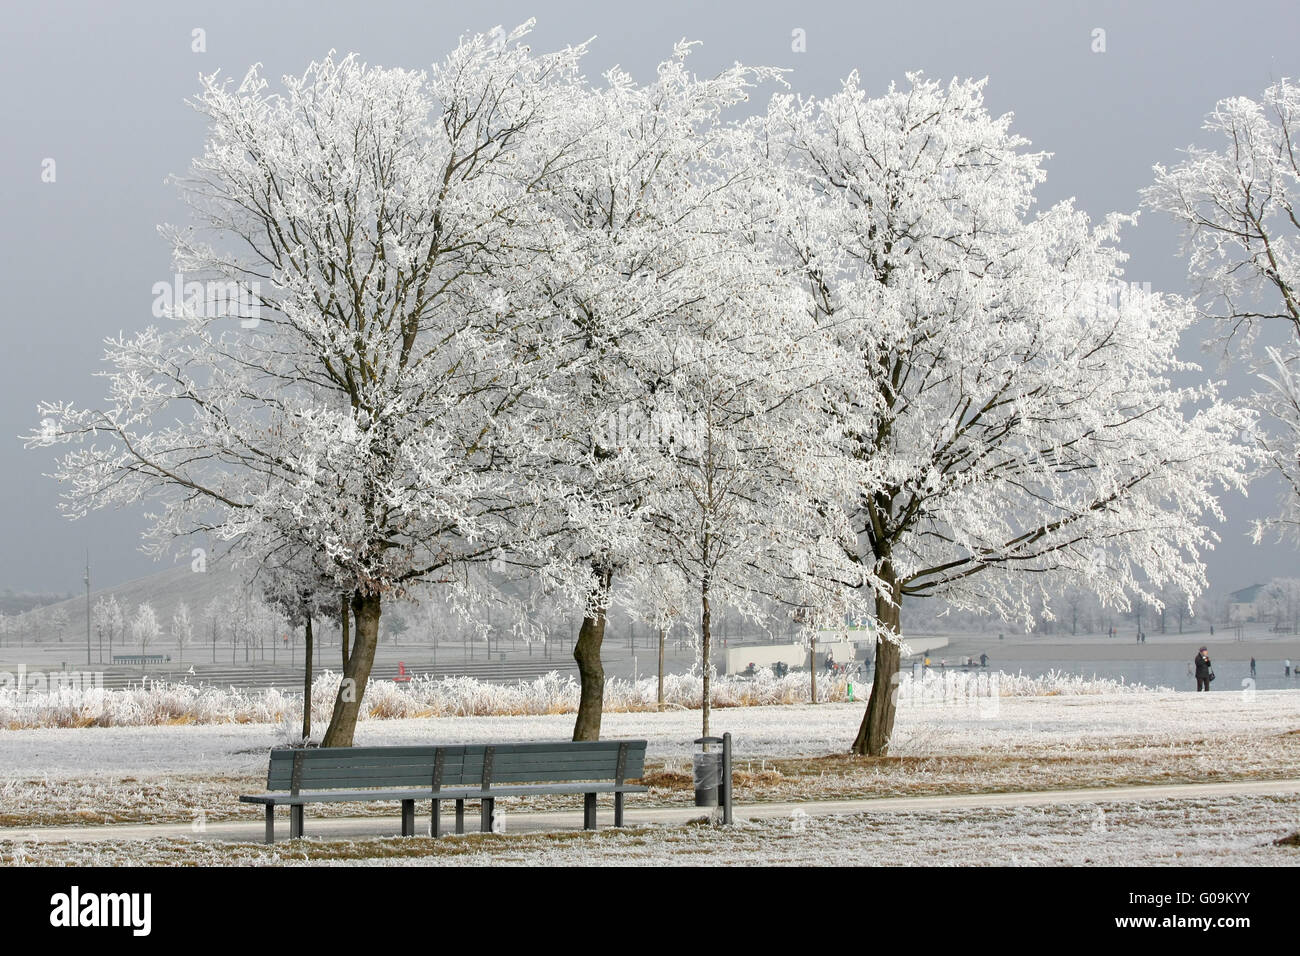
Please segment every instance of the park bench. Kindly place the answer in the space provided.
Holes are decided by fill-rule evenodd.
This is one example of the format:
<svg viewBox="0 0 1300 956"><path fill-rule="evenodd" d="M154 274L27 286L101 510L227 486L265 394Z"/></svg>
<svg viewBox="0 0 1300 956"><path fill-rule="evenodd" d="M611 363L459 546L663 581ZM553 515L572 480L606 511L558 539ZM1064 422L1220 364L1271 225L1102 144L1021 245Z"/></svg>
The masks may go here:
<svg viewBox="0 0 1300 956"><path fill-rule="evenodd" d="M153 664L162 663L170 661L170 655L113 655L112 659L113 663L130 664Z"/></svg>
<svg viewBox="0 0 1300 956"><path fill-rule="evenodd" d="M625 781L642 777L646 740L533 742L488 744L329 748L280 748L271 750L266 793L239 796L240 801L265 805L265 843L274 843L274 809L281 804L290 807L290 837L302 837L304 808L307 803L400 801L402 836L415 834L415 801L431 800L431 836L441 836L441 802L455 800L456 833L464 833L464 805L467 800L481 801L481 831L491 832L496 798L548 794L581 794L584 798L584 829L596 829L596 797L603 792L614 794L614 826L623 826L624 795L648 790Z"/></svg>

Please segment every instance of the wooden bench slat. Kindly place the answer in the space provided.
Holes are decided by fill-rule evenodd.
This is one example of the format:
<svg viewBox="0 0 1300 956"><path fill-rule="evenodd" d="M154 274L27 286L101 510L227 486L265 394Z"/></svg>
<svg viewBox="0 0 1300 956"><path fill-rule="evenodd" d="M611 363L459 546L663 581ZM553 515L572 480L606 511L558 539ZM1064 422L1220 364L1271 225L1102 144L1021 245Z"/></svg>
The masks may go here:
<svg viewBox="0 0 1300 956"><path fill-rule="evenodd" d="M436 754L430 754L398 759L384 759L376 757L360 757L336 756L321 758L306 757L304 752L303 766L323 768L336 767L408 767L431 766ZM276 768L292 766L293 759L273 759L272 764ZM459 764L467 758L460 755L448 755L443 759L450 764ZM477 762L481 762L481 758L477 758Z"/></svg>
<svg viewBox="0 0 1300 956"><path fill-rule="evenodd" d="M304 791L296 795L287 793L275 793L240 795L240 802L289 806L297 804L337 802L376 802L412 800L427 801L435 797L428 788L422 789ZM534 786L509 786L488 790L487 794L490 799L512 796L524 796L554 794L609 793L648 793L648 788L640 785L603 783L593 782ZM440 800L464 800L472 803L485 794L478 787L459 787L441 791L435 796Z"/></svg>
<svg viewBox="0 0 1300 956"><path fill-rule="evenodd" d="M309 759L326 759L343 754L356 758L374 757L395 758L422 754L431 757L440 748L450 752L463 751L468 745L404 745L400 746L388 746L329 748L272 748L270 754L272 758L289 757L297 753L307 754Z"/></svg>
<svg viewBox="0 0 1300 956"><path fill-rule="evenodd" d="M345 762L322 764L302 763L302 773L319 775L341 772L376 773L431 773L434 763L433 759L419 764L404 764L393 766L387 766L365 763L350 765ZM465 766L453 757L444 763L444 769L460 773ZM289 766L277 767L273 776L286 776L285 772ZM480 763L467 765L476 772L482 767Z"/></svg>
<svg viewBox="0 0 1300 956"><path fill-rule="evenodd" d="M649 788L642 785L604 783L594 782L546 784L534 786L522 785L510 785L499 787L494 786L488 793L494 798L513 796L523 796L552 794L613 793L619 792L628 793L648 792Z"/></svg>
<svg viewBox="0 0 1300 956"><path fill-rule="evenodd" d="M587 774L615 774L617 752L598 754L567 751L549 754L535 753L518 753L495 756L494 775L499 780L502 773L525 773L535 769L547 771L546 779L563 779L562 774L569 772ZM309 781L339 776L377 778L389 775L402 778L431 776L436 752L430 752L423 760L391 764L373 759L353 760L341 755L325 759L306 759L301 763L300 780L303 786L310 785ZM457 777L477 779L482 770L482 757L465 757L459 764L453 755L445 761L443 767L444 780L450 782ZM292 774L292 761L279 760L270 775L273 782L268 789L287 786ZM631 751L625 767L625 776L632 777L643 771L643 760L639 751Z"/></svg>
<svg viewBox="0 0 1300 956"><path fill-rule="evenodd" d="M561 772L569 770L606 772L613 773L617 766L617 760L608 756L593 757L580 755L563 755L559 757L497 755L493 761L494 775L501 770L526 771L534 769L545 769ZM466 768L475 766L467 763Z"/></svg>
<svg viewBox="0 0 1300 956"><path fill-rule="evenodd" d="M602 741L564 741L560 742L532 741L493 745L497 754L550 753L567 751L592 753L617 752L622 740L604 740ZM646 743L643 741L627 741L633 744Z"/></svg>
<svg viewBox="0 0 1300 956"><path fill-rule="evenodd" d="M587 770L574 769L553 772L542 769L532 769L505 771L494 771L493 782L519 782L534 781L539 783L550 782L577 781L599 779L614 779L616 775L613 768L606 767ZM641 775L628 774L626 779L632 779Z"/></svg>
<svg viewBox="0 0 1300 956"><path fill-rule="evenodd" d="M275 806L290 806L291 836L301 836L303 806L308 803L401 802L403 835L414 834L413 802L453 800L457 803L457 832L464 832L461 822L464 802L477 800L482 806L482 829L490 829L497 797L584 793L584 827L595 828L596 794L615 794L615 823L621 826L624 795L647 791L646 787L625 782L643 774L646 740L593 742L531 741L496 744L470 744L314 749L275 748L269 754L266 794L240 795L240 801L265 805L268 842L273 842L273 813ZM438 790L433 790L435 778L442 783Z"/></svg>
<svg viewBox="0 0 1300 956"><path fill-rule="evenodd" d="M278 805L290 805L298 803L353 802L370 802L412 800L426 801L435 798L429 787L421 788L402 788L359 790L338 789L321 791L303 791L298 794L283 792L248 795L241 795L240 800L244 802L271 803ZM483 792L477 787L459 787L452 790L443 790L436 795L437 799L475 799Z"/></svg>

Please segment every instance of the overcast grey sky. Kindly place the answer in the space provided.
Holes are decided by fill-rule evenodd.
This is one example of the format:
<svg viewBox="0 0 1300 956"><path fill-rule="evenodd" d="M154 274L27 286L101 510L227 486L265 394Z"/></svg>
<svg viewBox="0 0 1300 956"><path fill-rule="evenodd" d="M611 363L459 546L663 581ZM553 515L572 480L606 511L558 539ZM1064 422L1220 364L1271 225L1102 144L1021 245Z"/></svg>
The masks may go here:
<svg viewBox="0 0 1300 956"><path fill-rule="evenodd" d="M97 586L109 586L162 568L138 552L139 512L102 513L71 523L57 513L58 486L46 478L51 453L25 451L16 436L35 425L35 404L42 399L99 400L103 383L94 378L104 336L149 325L153 283L171 280L169 252L155 225L184 218L166 175L182 172L202 147L203 125L182 101L196 91L199 72L240 76L256 61L273 77L298 72L328 51L357 52L373 65L425 68L451 50L460 34L537 18L533 47L547 49L596 37L586 70L593 77L616 63L646 78L679 37L702 41L692 65L703 74L734 62L788 67L797 93L824 95L855 67L869 91L882 91L912 69L942 78L988 75L987 102L992 112L1015 112L1014 129L1053 155L1039 200L1044 205L1072 196L1093 216L1136 208L1154 162L1176 162L1178 149L1201 139L1200 122L1219 97L1259 94L1272 80L1299 75L1300 3L1260 0L1248 4L1100 2L728 2L572 3L510 2L219 2L7 4L0 15L0 271L7 310L0 360L0 465L4 473L0 521L0 588L77 591L86 547L90 548ZM1245 536L1248 520L1274 507L1274 486L1257 481L1248 500L1228 498L1222 545L1209 559L1212 586L1220 592L1297 571L1297 553L1288 546L1252 546ZM1188 291L1174 227L1146 215L1126 237L1129 279L1166 291ZM55 160L55 182L41 182L44 160ZM806 53L791 49L795 29L806 34ZM1105 31L1105 53L1092 52L1097 28ZM1190 340L1184 352L1215 370ZM206 51L193 51L193 30L202 29Z"/></svg>

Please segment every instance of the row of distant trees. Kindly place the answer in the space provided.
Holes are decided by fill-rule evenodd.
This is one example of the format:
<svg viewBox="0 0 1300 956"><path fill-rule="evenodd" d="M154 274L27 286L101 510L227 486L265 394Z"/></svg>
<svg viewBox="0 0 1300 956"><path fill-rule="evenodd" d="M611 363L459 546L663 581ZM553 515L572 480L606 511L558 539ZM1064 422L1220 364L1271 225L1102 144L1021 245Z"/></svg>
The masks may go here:
<svg viewBox="0 0 1300 956"><path fill-rule="evenodd" d="M303 622L294 625L267 595L257 596L256 588L232 588L192 610L189 601L179 601L170 617L152 601L133 606L111 594L99 597L92 606L91 634L101 648L139 646L131 634L135 624L146 646L174 646L179 651L208 644L224 647L260 646L272 630L297 641ZM456 643L522 646L523 638L513 632L507 615L499 609L485 609L479 623L463 620L433 593L419 601L395 607L382 623L382 637L387 641L438 644ZM66 605L67 595L54 595L59 604L46 603L18 613L0 613L0 643L16 644L85 640L85 620L80 608ZM559 641L570 642L574 623L569 608L555 601L551 606L534 606L541 635ZM723 616L719 628L723 638L767 636L733 616ZM614 614L620 637L645 639L648 629L633 616ZM316 633L332 645L338 643L340 630L337 619L324 618ZM258 620L259 626L241 625L240 620Z"/></svg>
<svg viewBox="0 0 1300 956"><path fill-rule="evenodd" d="M178 183L194 220L166 230L177 270L253 290L256 313L215 316L196 302L177 303L159 326L106 340L108 399L97 407L43 401L29 445L63 450L55 468L68 515L149 503L146 548L160 555L195 534L230 542L267 575L267 593L310 644L314 619L340 619L344 674L323 745L350 746L384 615L426 587L443 588L459 612L504 605L502 579L562 597L580 623L574 651L583 684L574 739L598 739L604 678L600 652L610 608L621 605L658 630L688 621L705 660L720 611L799 622L807 633L848 618L877 627L877 675L853 751L881 756L891 740L904 599L941 598L952 606L1028 621L1049 587L1087 586L1111 607L1166 606L1164 592L1200 593L1222 490L1242 488L1263 456L1296 462L1289 445L1256 438L1258 410L1238 407L1177 354L1196 317L1183 301L1125 284L1119 236L1131 216L1088 217L1071 202L1039 205L1045 158L984 105L982 81L935 82L919 75L872 96L855 72L825 99L776 92L759 110L745 104L780 73L737 65L709 78L692 72L683 42L644 85L617 68L594 82L581 66L586 45L538 55L525 42L530 26L468 37L426 72L368 67L355 57L325 57L273 93L257 68L238 81L207 76L193 104L209 123L208 144ZM1192 273L1234 295L1244 270L1216 272L1241 223L1206 221L1241 172L1192 158L1160 176L1147 202L1181 219L1193 234ZM1283 319L1300 320L1282 245L1250 230L1250 265L1284 297ZM1281 421L1300 405L1300 376L1281 358L1269 407ZM1270 163L1269 196L1284 195L1292 150ZM709 669L704 669L702 721L709 734ZM1274 97L1288 124L1293 97L1288 87ZM519 606L512 628L535 620Z"/></svg>
<svg viewBox="0 0 1300 956"><path fill-rule="evenodd" d="M136 649L142 654L159 642L164 633L164 623L151 603L143 602L133 608L119 603L114 596L99 599L92 611L92 627L99 636L102 656L103 641L107 638L110 656L115 642L126 654L127 648ZM61 642L72 632L74 636L84 636L84 621L70 613L65 605L37 608L18 614L0 614L0 632L11 644L40 643L53 640ZM183 647L192 633L188 608L182 602L172 623L172 632L179 647Z"/></svg>
<svg viewBox="0 0 1300 956"><path fill-rule="evenodd" d="M246 660L265 658L274 634L298 643L303 622L293 623L274 602L254 596L255 590L233 588L215 597L196 613L182 600L169 618L147 601L132 608L112 595L101 596L92 607L92 629L102 661L116 647L145 651L150 647L174 646L179 654L208 644L215 663L218 646L237 656L241 647ZM1008 620L936 602L919 602L913 611L913 631L1025 632L1049 635L1078 635L1141 627L1156 634L1246 624L1228 594L1211 590L1190 599L1187 594L1170 589L1161 594L1163 608L1139 601L1124 612L1104 605L1090 589L1073 587L1034 599L1031 622ZM383 637L393 643L485 645L519 647L523 639L512 631L507 614L488 608L478 623L461 620L435 592L419 601L397 607L383 622ZM84 621L64 606L46 606L15 614L0 614L0 640L13 645L84 638ZM1300 578L1277 577L1260 590L1251 618L1279 630L1300 630ZM718 631L723 640L797 640L794 627L775 631L733 614L720 617ZM545 639L562 645L571 641L575 624L570 609L558 602L532 604ZM621 640L652 646L656 630L622 609L610 612L610 628ZM323 618L315 636L330 645L338 644L342 633L337 619Z"/></svg>
<svg viewBox="0 0 1300 956"><path fill-rule="evenodd" d="M251 648L291 630L285 615L263 601L246 599L233 589L229 593L213 598L203 611L196 613L185 600L178 603L170 617L158 611L153 602L142 602L133 606L111 594L100 597L92 606L90 619L91 631L101 661L110 660L113 654L148 653L153 648L174 646L180 656L210 633L214 649L218 641L233 648L245 647L246 658L252 655ZM9 645L85 639L85 620L81 615L70 613L66 605L34 609L20 614L0 615L0 634Z"/></svg>
<svg viewBox="0 0 1300 956"><path fill-rule="evenodd" d="M1277 631L1300 631L1300 578L1273 578L1259 590L1252 609L1246 612L1226 593L1208 591L1193 597L1170 588L1159 594L1160 604L1136 600L1124 611L1104 605L1089 589L1074 587L1035 598L1031 623L1005 620L946 607L939 603L916 616L917 631L1007 631L1059 636L1109 632L1110 628L1127 633L1141 631L1161 634L1208 630L1210 626L1224 628L1251 622L1262 623Z"/></svg>

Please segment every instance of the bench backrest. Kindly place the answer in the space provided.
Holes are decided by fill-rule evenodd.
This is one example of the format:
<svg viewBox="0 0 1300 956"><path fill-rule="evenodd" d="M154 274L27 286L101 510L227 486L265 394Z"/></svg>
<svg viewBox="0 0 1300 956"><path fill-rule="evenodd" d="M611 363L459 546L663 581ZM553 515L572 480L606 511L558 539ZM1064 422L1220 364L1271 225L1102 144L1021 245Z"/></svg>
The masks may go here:
<svg viewBox="0 0 1300 956"><path fill-rule="evenodd" d="M436 788L608 780L621 782L643 775L646 740L624 741L611 740L384 747L277 749L271 750L267 786L268 791L386 788Z"/></svg>

